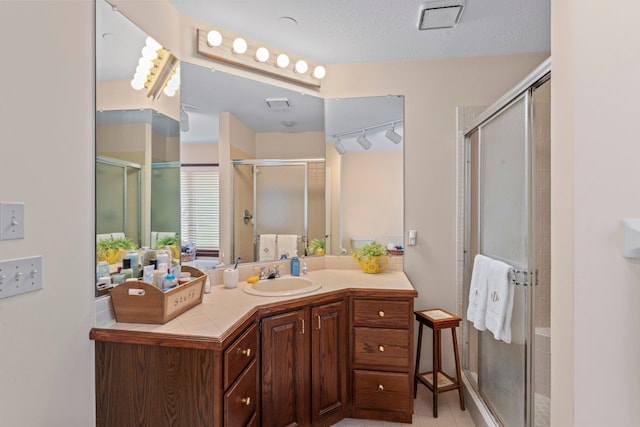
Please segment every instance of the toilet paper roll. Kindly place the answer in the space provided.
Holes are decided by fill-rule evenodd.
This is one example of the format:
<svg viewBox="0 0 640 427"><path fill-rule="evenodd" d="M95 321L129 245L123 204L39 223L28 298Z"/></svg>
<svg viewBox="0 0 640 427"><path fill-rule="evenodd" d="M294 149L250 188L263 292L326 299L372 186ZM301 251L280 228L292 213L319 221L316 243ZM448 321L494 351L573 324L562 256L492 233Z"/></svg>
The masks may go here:
<svg viewBox="0 0 640 427"><path fill-rule="evenodd" d="M227 269L223 271L223 280L226 288L236 288L239 278L239 271L236 269Z"/></svg>

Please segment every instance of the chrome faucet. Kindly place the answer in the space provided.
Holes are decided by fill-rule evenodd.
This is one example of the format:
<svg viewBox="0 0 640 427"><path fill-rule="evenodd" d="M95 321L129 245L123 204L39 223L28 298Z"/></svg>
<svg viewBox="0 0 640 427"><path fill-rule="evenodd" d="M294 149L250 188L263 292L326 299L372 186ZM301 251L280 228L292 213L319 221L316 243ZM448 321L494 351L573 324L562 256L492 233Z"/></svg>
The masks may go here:
<svg viewBox="0 0 640 427"><path fill-rule="evenodd" d="M270 270L269 273L269 278L279 278L280 276L280 268L282 268L282 265L273 265Z"/></svg>

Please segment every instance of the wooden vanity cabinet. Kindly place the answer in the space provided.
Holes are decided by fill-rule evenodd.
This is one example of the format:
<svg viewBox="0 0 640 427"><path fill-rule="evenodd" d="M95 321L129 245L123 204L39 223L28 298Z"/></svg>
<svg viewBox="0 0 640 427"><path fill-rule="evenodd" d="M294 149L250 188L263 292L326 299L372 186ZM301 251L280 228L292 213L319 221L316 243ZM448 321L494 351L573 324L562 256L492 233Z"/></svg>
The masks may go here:
<svg viewBox="0 0 640 427"><path fill-rule="evenodd" d="M352 388L350 416L356 418L369 418L396 422L411 423L413 411L413 324L412 320L413 306L413 298L396 299L392 298L370 298L352 297L351 302L351 380Z"/></svg>
<svg viewBox="0 0 640 427"><path fill-rule="evenodd" d="M348 373L347 322L347 306L345 300L341 300L316 306L309 306L262 318L262 426L286 426L329 425L343 418L346 414Z"/></svg>
<svg viewBox="0 0 640 427"><path fill-rule="evenodd" d="M213 343L201 340L197 337L183 336L175 337L149 333L101 329L93 329L89 337L95 340L96 397L96 426L101 427L144 426L208 427L213 426L240 427L259 424L260 401L258 376L259 366L258 359L259 345L256 321L250 320L229 336L227 341Z"/></svg>
<svg viewBox="0 0 640 427"><path fill-rule="evenodd" d="M224 397L224 427L242 427L248 425L251 419L257 419L260 406L260 399L258 377L258 365L257 361L258 347L257 327L255 324L250 327L224 351L224 367L223 372L225 392Z"/></svg>

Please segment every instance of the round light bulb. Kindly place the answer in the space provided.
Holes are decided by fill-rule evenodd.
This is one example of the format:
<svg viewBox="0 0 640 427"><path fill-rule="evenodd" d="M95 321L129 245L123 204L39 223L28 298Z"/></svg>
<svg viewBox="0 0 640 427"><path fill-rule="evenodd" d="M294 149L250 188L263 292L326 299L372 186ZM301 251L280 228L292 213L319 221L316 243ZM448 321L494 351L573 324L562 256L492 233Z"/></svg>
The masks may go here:
<svg viewBox="0 0 640 427"><path fill-rule="evenodd" d="M152 68L153 64L153 63L150 59L142 57L139 60L138 64L142 66L148 70Z"/></svg>
<svg viewBox="0 0 640 427"><path fill-rule="evenodd" d="M256 51L255 59L260 62L265 62L269 59L270 55L270 54L267 48L263 47L259 47Z"/></svg>
<svg viewBox="0 0 640 427"><path fill-rule="evenodd" d="M313 77L314 77L317 79L323 79L326 75L326 71L325 67L321 66L316 66L314 69L313 73Z"/></svg>
<svg viewBox="0 0 640 427"><path fill-rule="evenodd" d="M131 82L131 86L136 90L142 90L144 87L144 81L142 81L136 78L134 78Z"/></svg>
<svg viewBox="0 0 640 427"><path fill-rule="evenodd" d="M163 47L156 41L156 40L151 37L147 37L146 40L145 44L155 51Z"/></svg>
<svg viewBox="0 0 640 427"><path fill-rule="evenodd" d="M145 46L144 48L143 46L141 53L142 53L142 57L152 60L157 58L158 54L157 50L150 47L149 46Z"/></svg>
<svg viewBox="0 0 640 427"><path fill-rule="evenodd" d="M244 54L247 50L248 46L246 41L244 39L240 38L236 38L233 42L233 51L238 54Z"/></svg>
<svg viewBox="0 0 640 427"><path fill-rule="evenodd" d="M288 56L285 54L280 54L279 56L278 54L276 61L276 65L280 68L284 68L288 67L290 61Z"/></svg>
<svg viewBox="0 0 640 427"><path fill-rule="evenodd" d="M208 32L207 37L207 42L209 46L216 47L220 46L222 43L222 37L221 33L215 30L213 30Z"/></svg>
<svg viewBox="0 0 640 427"><path fill-rule="evenodd" d="M173 88L169 88L168 86L164 88L163 93L165 93L167 96L172 97L175 95L176 91L177 90Z"/></svg>
<svg viewBox="0 0 640 427"><path fill-rule="evenodd" d="M302 60L298 60L295 65L295 71L300 74L302 74L306 73L308 69L308 65L306 61Z"/></svg>

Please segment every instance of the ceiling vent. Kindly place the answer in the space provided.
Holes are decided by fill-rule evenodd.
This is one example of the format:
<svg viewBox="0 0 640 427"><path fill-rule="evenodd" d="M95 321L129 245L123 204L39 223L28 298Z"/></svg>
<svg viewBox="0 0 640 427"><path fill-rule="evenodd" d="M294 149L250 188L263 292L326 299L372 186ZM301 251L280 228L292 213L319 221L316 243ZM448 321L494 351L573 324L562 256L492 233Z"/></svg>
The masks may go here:
<svg viewBox="0 0 640 427"><path fill-rule="evenodd" d="M455 27L459 21L464 8L464 4L452 4L454 5L449 5L434 7L427 7L423 9L420 14L420 18L418 28L419 30L442 29Z"/></svg>
<svg viewBox="0 0 640 427"><path fill-rule="evenodd" d="M291 108L291 104L289 100L286 98L269 98L265 99L267 105L269 109L276 110L287 110Z"/></svg>

